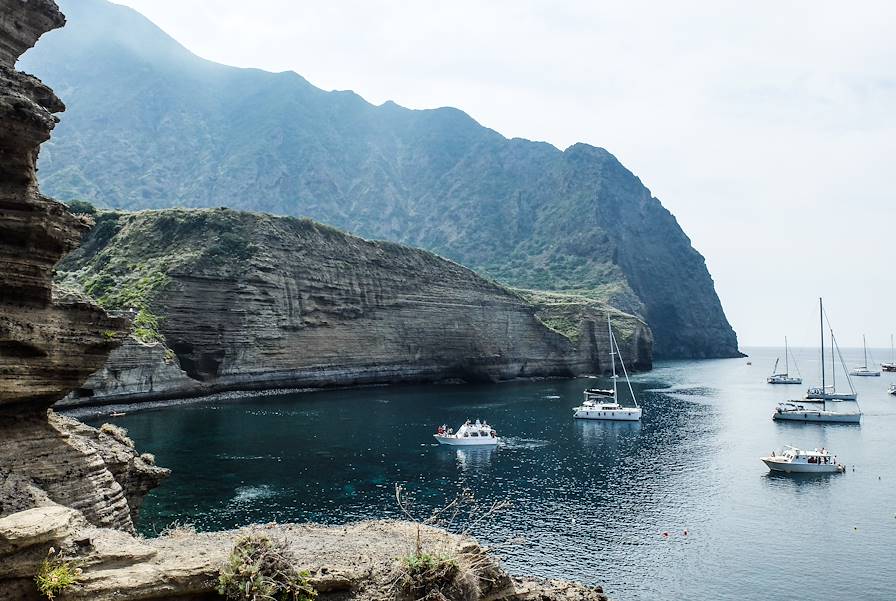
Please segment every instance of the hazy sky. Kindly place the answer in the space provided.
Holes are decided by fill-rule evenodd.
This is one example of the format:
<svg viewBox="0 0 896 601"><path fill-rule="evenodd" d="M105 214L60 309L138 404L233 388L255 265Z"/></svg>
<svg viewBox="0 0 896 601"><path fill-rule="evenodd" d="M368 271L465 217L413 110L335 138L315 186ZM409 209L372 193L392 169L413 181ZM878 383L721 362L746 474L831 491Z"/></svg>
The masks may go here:
<svg viewBox="0 0 896 601"><path fill-rule="evenodd" d="M218 62L275 71L294 70L324 89L352 89L376 105L390 99L413 109L454 105L505 136L547 141L563 149L578 140L606 148L631 169L677 218L707 262L724 307L742 345L775 344L786 334L798 344L815 344L817 297L821 294L844 346L858 346L865 331L871 344L885 347L896 328L893 245L896 215L891 186L896 147L896 3L803 1L628 2L491 0L369 0L313 2L286 0L117 0L142 12L196 54Z"/></svg>

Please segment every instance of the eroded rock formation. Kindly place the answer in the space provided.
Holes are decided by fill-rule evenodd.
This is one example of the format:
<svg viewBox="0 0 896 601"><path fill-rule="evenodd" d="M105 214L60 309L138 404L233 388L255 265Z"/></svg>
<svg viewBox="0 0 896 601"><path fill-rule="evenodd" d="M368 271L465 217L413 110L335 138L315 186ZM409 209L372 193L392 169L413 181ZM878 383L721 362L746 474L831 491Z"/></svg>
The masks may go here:
<svg viewBox="0 0 896 601"><path fill-rule="evenodd" d="M63 205L41 195L38 189L35 166L40 144L48 139L57 120L53 113L65 110L62 102L36 78L14 70L15 59L46 30L62 26L64 18L51 0L0 0L0 411L5 411L9 406L23 404L36 411L46 408L102 365L109 350L119 343L127 324L126 320L111 318L86 299L70 294L53 294L52 279L54 266L64 254L74 248L89 225L89 220L71 215Z"/></svg>
<svg viewBox="0 0 896 601"><path fill-rule="evenodd" d="M110 350L124 339L130 327L129 319L112 317L85 296L53 287L53 267L64 254L75 247L92 222L69 213L63 205L39 194L35 166L40 144L48 138L63 105L41 81L13 69L16 58L46 31L64 24L64 18L51 0L0 0L0 517L37 509L51 513L64 507L78 516L74 522L132 532L135 512L146 492L168 474L139 456L123 437L112 436L47 411L51 404L82 383L85 378L103 364ZM27 528L3 533L0 548L14 544L12 538L30 540ZM0 599L4 597L11 588L0 576Z"/></svg>
<svg viewBox="0 0 896 601"><path fill-rule="evenodd" d="M307 220L221 210L171 210L130 213L102 212L83 246L67 257L60 267L63 285L81 287L107 306L137 311L136 324L153 324L137 331L150 338L157 335L171 350L132 341L113 352L107 365L75 394L73 402L147 399L188 393L192 392L258 388L322 386L450 380L493 381L524 377L567 376L608 370L606 305L580 296L515 292L481 277L470 270L428 252L392 243L368 241ZM611 309L626 362L635 370L651 366L651 334L644 321Z"/></svg>

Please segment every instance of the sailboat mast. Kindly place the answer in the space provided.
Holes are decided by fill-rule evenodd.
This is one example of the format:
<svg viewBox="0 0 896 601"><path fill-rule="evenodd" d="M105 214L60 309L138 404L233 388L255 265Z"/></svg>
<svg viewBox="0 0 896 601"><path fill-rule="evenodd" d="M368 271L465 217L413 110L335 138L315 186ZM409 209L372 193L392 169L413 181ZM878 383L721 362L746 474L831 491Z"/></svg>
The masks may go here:
<svg viewBox="0 0 896 601"><path fill-rule="evenodd" d="M866 338L864 334L863 335L863 344L864 362L864 366L866 370L868 366L867 361L867 351Z"/></svg>
<svg viewBox="0 0 896 601"><path fill-rule="evenodd" d="M832 392L836 393L836 374L835 351L835 343L833 330L831 327L830 331L832 348L831 349L832 371Z"/></svg>
<svg viewBox="0 0 896 601"><path fill-rule="evenodd" d="M613 336L609 313L607 313L608 337L612 370L612 375L614 396L614 400L618 403L617 378L615 363L615 355L613 342L614 338Z"/></svg>
<svg viewBox="0 0 896 601"><path fill-rule="evenodd" d="M789 367L788 352L789 354L788 347L788 343L786 335L785 337L785 375L786 373L789 377Z"/></svg>
<svg viewBox="0 0 896 601"><path fill-rule="evenodd" d="M821 357L821 376L822 392L826 391L825 378L825 367L824 344L824 331L823 308L822 298L819 298L820 316L820 325Z"/></svg>

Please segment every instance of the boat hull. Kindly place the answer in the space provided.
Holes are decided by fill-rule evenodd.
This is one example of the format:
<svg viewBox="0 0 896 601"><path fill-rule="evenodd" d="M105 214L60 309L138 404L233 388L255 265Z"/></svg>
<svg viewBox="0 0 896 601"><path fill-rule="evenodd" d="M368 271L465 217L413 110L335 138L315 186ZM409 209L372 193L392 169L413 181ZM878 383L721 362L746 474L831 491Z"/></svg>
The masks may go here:
<svg viewBox="0 0 896 601"><path fill-rule="evenodd" d="M865 370L854 370L850 372L850 376L859 377L880 377L881 373L877 371Z"/></svg>
<svg viewBox="0 0 896 601"><path fill-rule="evenodd" d="M585 409L578 409L574 410L574 418L579 419L614 421L640 421L642 413L641 408L626 408L610 410L604 410L597 408L587 408Z"/></svg>
<svg viewBox="0 0 896 601"><path fill-rule="evenodd" d="M464 437L458 438L451 436L443 436L438 434L433 436L441 445L454 446L478 446L483 447L492 446L496 446L498 442L498 437Z"/></svg>
<svg viewBox="0 0 896 601"><path fill-rule="evenodd" d="M791 411L781 411L775 412L772 416L774 420L781 421L811 422L826 423L849 423L860 424L862 413L839 413L826 411L812 410L793 410Z"/></svg>
<svg viewBox="0 0 896 601"><path fill-rule="evenodd" d="M843 467L838 464L825 464L793 463L781 460L777 458L763 457L762 460L771 471L787 473L837 473L843 471Z"/></svg>
<svg viewBox="0 0 896 601"><path fill-rule="evenodd" d="M802 378L779 377L771 376L766 379L769 384L784 384L788 385L795 384L802 384Z"/></svg>

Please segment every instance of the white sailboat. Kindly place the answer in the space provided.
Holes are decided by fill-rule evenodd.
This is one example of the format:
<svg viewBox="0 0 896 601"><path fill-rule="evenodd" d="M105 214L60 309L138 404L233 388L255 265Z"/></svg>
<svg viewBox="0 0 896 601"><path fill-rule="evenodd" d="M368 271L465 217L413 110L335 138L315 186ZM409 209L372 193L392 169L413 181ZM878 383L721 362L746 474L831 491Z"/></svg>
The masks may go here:
<svg viewBox="0 0 896 601"><path fill-rule="evenodd" d="M881 363L881 367L882 371L889 372L896 372L896 352L894 352L894 337L891 333L891 357L889 362Z"/></svg>
<svg viewBox="0 0 896 601"><path fill-rule="evenodd" d="M772 416L774 420L789 421L833 423L860 423L862 414L858 407L857 396L847 373L847 381L850 387L851 393L837 393L835 379L829 388L825 379L824 334L824 324L825 318L822 299L820 297L819 302L821 336L821 386L816 388L810 388L804 400L800 401L788 401L779 404ZM840 354L831 328L832 352L832 364L834 351ZM835 378L836 365L832 376ZM841 355L841 365L843 360Z"/></svg>
<svg viewBox="0 0 896 601"><path fill-rule="evenodd" d="M863 341L864 361L863 366L855 368L850 371L850 375L866 377L878 377L881 375L880 371L873 370L868 367L868 353L865 335L863 333Z"/></svg>
<svg viewBox="0 0 896 601"><path fill-rule="evenodd" d="M638 405L623 361L611 325L609 313L607 319L609 338L612 372L613 390L607 390L592 388L584 390L584 402L580 406L573 408L574 418L578 419L624 421L637 421L641 420L642 410ZM625 407L618 403L618 390L615 358L617 354L635 407Z"/></svg>
<svg viewBox="0 0 896 601"><path fill-rule="evenodd" d="M802 379L797 365L797 377L790 376L789 371L789 348L787 338L785 336L785 371L779 374L777 370L779 364L780 358L776 358L775 364L773 370L773 374L766 379L769 384L802 384ZM796 361L794 356L794 362L796 366Z"/></svg>

